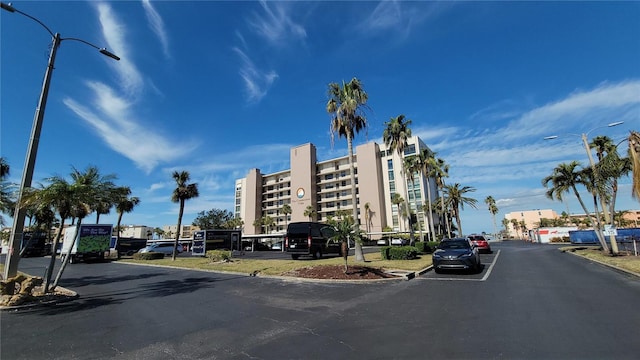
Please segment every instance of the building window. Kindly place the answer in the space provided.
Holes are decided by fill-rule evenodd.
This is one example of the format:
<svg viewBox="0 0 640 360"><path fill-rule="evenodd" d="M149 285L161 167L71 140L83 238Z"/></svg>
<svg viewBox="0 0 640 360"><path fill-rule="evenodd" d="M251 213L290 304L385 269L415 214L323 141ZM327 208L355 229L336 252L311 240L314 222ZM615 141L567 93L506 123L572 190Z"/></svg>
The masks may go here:
<svg viewBox="0 0 640 360"><path fill-rule="evenodd" d="M412 145L408 145L404 150L404 154L405 156L408 155L415 154L416 150L415 149L415 144L410 144Z"/></svg>

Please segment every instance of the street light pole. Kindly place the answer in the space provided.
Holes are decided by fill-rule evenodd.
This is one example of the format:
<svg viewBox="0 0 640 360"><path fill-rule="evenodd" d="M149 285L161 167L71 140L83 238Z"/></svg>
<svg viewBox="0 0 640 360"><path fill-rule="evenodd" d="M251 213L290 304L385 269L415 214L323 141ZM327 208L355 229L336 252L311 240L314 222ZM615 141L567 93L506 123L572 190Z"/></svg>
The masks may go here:
<svg viewBox="0 0 640 360"><path fill-rule="evenodd" d="M26 214L26 209L23 205L23 199L26 189L31 187L39 142L52 74L53 72L57 50L62 40L72 40L81 42L99 50L99 52L116 60L121 59L104 48L100 48L84 40L73 38L61 38L59 33L54 33L45 25L39 20L14 8L11 4L0 3L0 7L4 10L21 14L35 21L45 28L53 37L51 49L40 96L33 120L32 128L23 170L22 178L15 207L14 216L10 238L10 246L6 257L4 278L7 279L16 276L18 267L19 255L23 233Z"/></svg>

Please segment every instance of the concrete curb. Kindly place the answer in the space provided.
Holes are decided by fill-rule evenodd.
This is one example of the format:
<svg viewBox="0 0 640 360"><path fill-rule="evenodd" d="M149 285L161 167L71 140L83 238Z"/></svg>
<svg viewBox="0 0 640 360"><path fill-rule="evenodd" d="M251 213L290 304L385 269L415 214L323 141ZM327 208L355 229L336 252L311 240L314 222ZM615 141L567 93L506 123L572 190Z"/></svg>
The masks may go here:
<svg viewBox="0 0 640 360"><path fill-rule="evenodd" d="M597 260L583 256L579 254L574 251L566 250L559 250L564 253L568 253L574 256L591 261L610 268L615 270L619 272L625 273L640 278L640 273L638 273L610 264Z"/></svg>

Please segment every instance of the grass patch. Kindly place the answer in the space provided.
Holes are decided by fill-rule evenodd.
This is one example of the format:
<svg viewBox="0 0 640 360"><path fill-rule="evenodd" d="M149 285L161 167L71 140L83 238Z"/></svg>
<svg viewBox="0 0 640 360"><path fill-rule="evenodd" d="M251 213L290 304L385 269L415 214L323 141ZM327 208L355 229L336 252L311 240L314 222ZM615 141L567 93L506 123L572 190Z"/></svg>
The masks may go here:
<svg viewBox="0 0 640 360"><path fill-rule="evenodd" d="M560 248L561 251L569 251L584 257L590 259L614 266L640 274L640 256L626 255L617 256L613 257L599 250L599 247L595 246L569 246Z"/></svg>
<svg viewBox="0 0 640 360"><path fill-rule="evenodd" d="M341 265L345 263L341 257L327 258L315 260L304 258L298 260L276 259L254 259L232 258L230 262L211 262L209 259L201 257L180 257L173 261L170 259L159 259L150 261L123 259L118 261L133 263L159 265L192 269L234 272L252 274L277 275L281 275L294 270L307 267L325 265ZM424 269L432 264L432 260L430 255L420 255L419 258L412 260L382 260L379 253L371 253L365 255L366 262L359 262L355 261L355 256L349 256L348 261L348 265L365 265L368 267L386 270L399 270L416 271Z"/></svg>

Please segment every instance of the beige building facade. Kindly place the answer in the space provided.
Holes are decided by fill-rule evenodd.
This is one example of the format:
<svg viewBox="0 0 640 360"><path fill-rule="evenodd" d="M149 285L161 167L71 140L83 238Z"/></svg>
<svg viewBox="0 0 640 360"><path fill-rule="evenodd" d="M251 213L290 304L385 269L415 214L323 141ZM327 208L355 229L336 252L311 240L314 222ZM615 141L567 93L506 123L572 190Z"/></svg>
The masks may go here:
<svg viewBox="0 0 640 360"><path fill-rule="evenodd" d="M282 233L286 231L286 225L290 222L314 220L324 222L341 210L353 211L351 175L348 156L322 161L317 160L316 147L309 143L290 148L290 169L270 174L262 174L259 169L251 169L245 178L237 179L235 186L235 202L234 215L243 219L245 236L265 233ZM387 150L386 146L371 142L354 147L354 162L356 181L356 206L361 229L370 233L378 233L390 228L394 231L408 231L407 210L398 211L398 207L390 201L394 193L400 194L416 216L416 230L427 233L429 229L428 217L423 205L428 204L428 197L434 200L438 197L435 181L417 173L407 177L402 167L404 157L416 155L428 147L416 136L409 138L403 156ZM268 230L264 227L254 226L256 220L269 216L274 222ZM282 210L285 203L291 207L291 214L285 214ZM434 225L441 223L434 211Z"/></svg>
<svg viewBox="0 0 640 360"><path fill-rule="evenodd" d="M540 223L541 219L558 219L558 214L554 210L548 209L535 209L537 210L518 211L507 213L504 217L508 222L507 231L510 236L527 236L528 231L537 228ZM516 229L511 220L516 220L519 224L524 222L526 229L520 228Z"/></svg>

